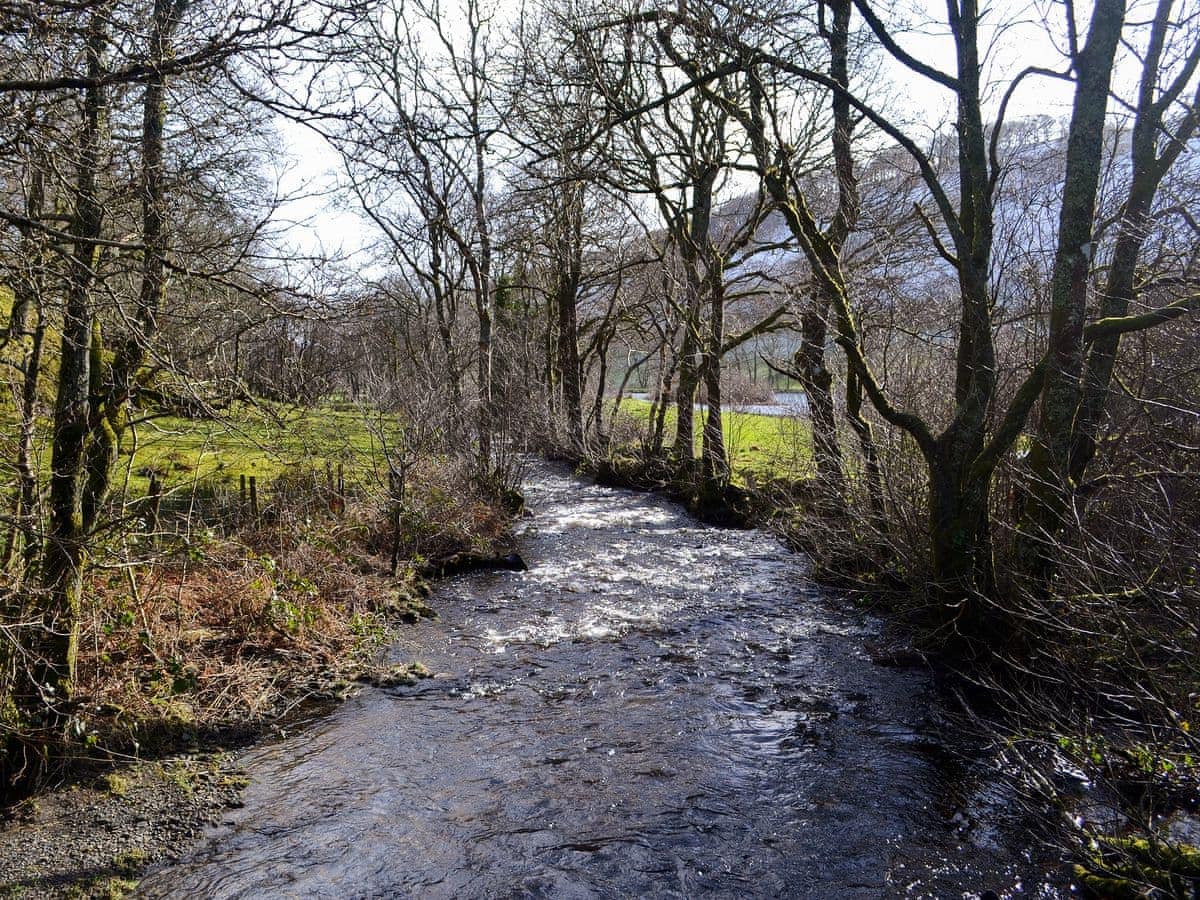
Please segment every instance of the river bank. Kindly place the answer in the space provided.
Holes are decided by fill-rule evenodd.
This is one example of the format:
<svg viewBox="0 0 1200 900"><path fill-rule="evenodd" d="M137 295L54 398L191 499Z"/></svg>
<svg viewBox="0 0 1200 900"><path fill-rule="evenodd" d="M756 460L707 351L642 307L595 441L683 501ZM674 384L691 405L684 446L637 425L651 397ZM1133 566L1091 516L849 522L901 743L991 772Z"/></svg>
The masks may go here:
<svg viewBox="0 0 1200 900"><path fill-rule="evenodd" d="M552 467L539 467L526 489L533 513L516 536L529 571L462 575L439 585L433 601L443 615L399 633L388 654L393 664L421 663L432 677L364 690L305 731L241 757L251 782L243 801L178 864L156 867L140 884L143 897L255 897L285 891L316 897L352 886L362 895L795 896L1058 896L1065 882L990 769L955 738L957 728L927 673L884 651L881 622L818 590L807 580L803 558L786 553L769 534L706 527L663 498L584 483Z"/></svg>
<svg viewBox="0 0 1200 900"><path fill-rule="evenodd" d="M367 686L415 681L421 671L394 667L378 656L400 631L437 614L426 601L432 582L449 572L514 564L510 531L514 497L495 498L473 491L443 491L443 479L427 478L410 496L398 536L389 511L367 496L326 495L303 483L289 495L279 488L265 512L228 528L194 524L134 548L141 562L119 566L97 565L87 578L88 614L81 631L74 740L67 744L41 791L8 809L0 828L0 897L110 897L127 892L147 866L175 857L239 800L246 782L235 759L248 746L279 739Z"/></svg>
<svg viewBox="0 0 1200 900"><path fill-rule="evenodd" d="M241 804L240 796L247 783L231 752L209 751L133 763L43 794L22 804L0 831L0 898L118 898L130 893L147 867L182 855L209 826L216 823L225 812Z"/></svg>

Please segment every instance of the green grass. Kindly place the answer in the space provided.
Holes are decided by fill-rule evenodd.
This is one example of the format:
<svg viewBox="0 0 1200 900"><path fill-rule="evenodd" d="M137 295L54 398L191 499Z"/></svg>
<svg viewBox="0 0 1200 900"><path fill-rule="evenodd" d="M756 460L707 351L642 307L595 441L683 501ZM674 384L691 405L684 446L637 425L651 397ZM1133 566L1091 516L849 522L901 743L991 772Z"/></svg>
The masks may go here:
<svg viewBox="0 0 1200 900"><path fill-rule="evenodd" d="M378 414L345 405L300 409L265 402L257 405L239 403L216 419L191 419L134 412L134 425L125 432L113 486L119 486L128 474L130 492L134 497L147 491L151 471L158 474L167 489L198 483L236 485L242 475L255 476L262 484L298 468L322 469L342 464L347 481L365 481L373 477L380 460L380 432L393 441L397 430L396 422L383 420ZM37 436L42 474L49 472L49 433L60 338L54 329L47 329L39 388L42 407ZM9 443L15 440L17 417L8 383L18 384L18 346L10 342L0 348L0 449L4 459L11 459ZM7 328L13 300L11 290L0 283L0 332Z"/></svg>
<svg viewBox="0 0 1200 900"><path fill-rule="evenodd" d="M735 482L744 483L749 475L760 481L771 478L800 479L812 473L811 429L807 420L799 417L779 417L725 410L722 415L723 431ZM651 404L645 400L624 399L621 411L634 418L644 427L650 414ZM696 448L699 453L703 423L703 413L697 412L695 418ZM668 442L674 431L675 412L672 407L667 413L666 432Z"/></svg>
<svg viewBox="0 0 1200 900"><path fill-rule="evenodd" d="M213 420L134 414L134 424L125 431L112 485L118 490L128 477L129 497L147 494L151 474L157 474L167 491L194 486L238 488L241 476L254 476L262 487L281 475L302 470L324 471L327 465L335 471L341 464L346 482L362 484L385 478L379 437L381 432L391 444L399 431L394 419L381 424L379 414L324 406L311 409L295 409L266 405L257 408L243 404ZM38 425L39 467L44 479L50 469L50 421L44 418ZM10 404L0 404L0 425L15 436L15 415Z"/></svg>
<svg viewBox="0 0 1200 900"><path fill-rule="evenodd" d="M264 405L258 408L243 405L215 420L169 417L151 418L127 430L122 446L121 464L129 470L134 493L145 490L151 472L157 473L167 487L195 481L236 486L242 475L255 477L263 483L295 470L343 466L347 481L365 481L373 475L380 459L380 420L377 414L369 421L362 411L324 406L308 409L288 409ZM395 438L397 424L392 420L382 426L389 442Z"/></svg>

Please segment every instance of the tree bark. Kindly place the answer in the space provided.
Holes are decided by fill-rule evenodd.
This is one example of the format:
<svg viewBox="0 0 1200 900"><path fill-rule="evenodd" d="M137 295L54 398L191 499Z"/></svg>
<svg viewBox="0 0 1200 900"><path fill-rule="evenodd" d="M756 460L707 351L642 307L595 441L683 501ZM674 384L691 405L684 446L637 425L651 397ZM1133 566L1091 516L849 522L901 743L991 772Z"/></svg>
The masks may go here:
<svg viewBox="0 0 1200 900"><path fill-rule="evenodd" d="M75 192L75 210L71 229L75 243L69 261L52 448L52 469L49 494L50 528L44 552L42 577L46 589L41 611L42 635L30 669L33 697L25 697L52 733L61 733L69 719L65 705L74 692L82 579L87 551L82 508L86 445L91 423L91 354L93 313L89 296L95 275L104 210L97 194L106 103L105 90L99 82L106 40L106 9L102 6L93 13L87 37L87 69L93 79L83 95L83 117Z"/></svg>
<svg viewBox="0 0 1200 900"><path fill-rule="evenodd" d="M14 386L19 431L15 464L18 478L18 489L14 500L13 521L0 564L0 568L8 568L19 544L22 562L18 577L23 583L31 574L40 550L38 535L38 489L35 469L36 457L35 439L37 412L37 401L45 323L43 296L46 241L31 227L24 227L21 234L22 272L12 283L13 299L6 342L13 347L20 378L19 388ZM43 162L40 156L31 162L31 176L26 199L26 216L31 222L41 219L45 199Z"/></svg>
<svg viewBox="0 0 1200 900"><path fill-rule="evenodd" d="M1161 181L1196 131L1200 112L1200 87L1182 120L1174 124L1172 136L1159 153L1159 136L1163 131L1163 114L1181 94L1184 83L1179 79L1159 94L1157 80L1167 34L1172 26L1171 13L1174 0L1159 0L1143 65L1130 152L1132 182L1122 208L1109 273L1100 299L1100 320L1125 317L1137 295L1136 269L1149 228L1154 199ZM1089 345L1078 410L1074 418L1068 469L1069 483L1080 484L1097 450L1099 435L1121 339L1120 331L1100 335ZM1200 45L1192 48L1187 65L1195 67L1200 59Z"/></svg>
<svg viewBox="0 0 1200 900"><path fill-rule="evenodd" d="M721 486L728 484L730 476L730 467L723 434L722 362L724 339L724 272L718 261L713 260L706 279L710 308L707 334L703 365L706 399L706 413L702 439L702 478Z"/></svg>
<svg viewBox="0 0 1200 900"><path fill-rule="evenodd" d="M1069 132L1065 175L1056 254L1051 284L1048 362L1041 396L1039 422L1029 458L1029 488L1018 533L1017 552L1020 567L1036 578L1045 575L1047 544L1063 527L1072 489L1069 468L1074 422L1080 404L1088 289L1094 253L1093 232L1098 187L1103 157L1103 133L1115 55L1125 16L1125 0L1097 0L1086 41L1076 60L1077 84Z"/></svg>
<svg viewBox="0 0 1200 900"><path fill-rule="evenodd" d="M810 298L808 307L801 317L801 345L793 355L793 370L808 400L818 492L817 511L820 515L845 515L845 481L841 448L838 439L832 385L833 377L826 365L827 317L829 304L822 290L819 296Z"/></svg>
<svg viewBox="0 0 1200 900"><path fill-rule="evenodd" d="M562 407L567 423L568 440L572 451L578 453L583 450L584 434L582 415L582 376L578 345L577 304L582 272L582 202L569 201L560 226L565 232L558 241L558 268L554 298L557 310L557 361L563 402ZM581 191L577 186L568 186L565 190L572 195Z"/></svg>

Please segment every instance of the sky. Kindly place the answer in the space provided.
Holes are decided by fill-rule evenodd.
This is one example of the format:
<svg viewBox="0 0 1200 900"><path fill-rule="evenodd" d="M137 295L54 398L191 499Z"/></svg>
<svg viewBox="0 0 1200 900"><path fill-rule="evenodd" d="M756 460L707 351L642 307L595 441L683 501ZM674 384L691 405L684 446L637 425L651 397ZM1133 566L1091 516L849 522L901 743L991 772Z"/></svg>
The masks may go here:
<svg viewBox="0 0 1200 900"><path fill-rule="evenodd" d="M284 205L280 215L290 221L287 240L303 253L348 253L365 265L366 249L375 238L370 227L346 204L329 201L341 178L340 158L321 139L301 125L285 121L279 124L281 143L291 161L281 181L282 194L296 198ZM1052 36L1063 28L1062 5L1051 0L996 0L983 19L984 40L990 48L987 74L1001 86L1022 67L1034 63L1059 70L1064 69L1062 51ZM910 123L909 130L916 138L941 130L954 120L951 92L888 58L883 65L883 81L894 85L894 101ZM898 32L898 40L905 49L923 61L951 73L954 67L953 46L943 27L922 25L945 17L944 0L899 0L891 4L878 3L889 15L907 19L911 26ZM1040 114L1064 119L1070 115L1070 84L1058 80L1041 77L1026 79L1010 101L1009 120ZM993 87L988 93L989 115L995 115L1002 89ZM1085 28L1091 4L1078 2L1081 29Z"/></svg>

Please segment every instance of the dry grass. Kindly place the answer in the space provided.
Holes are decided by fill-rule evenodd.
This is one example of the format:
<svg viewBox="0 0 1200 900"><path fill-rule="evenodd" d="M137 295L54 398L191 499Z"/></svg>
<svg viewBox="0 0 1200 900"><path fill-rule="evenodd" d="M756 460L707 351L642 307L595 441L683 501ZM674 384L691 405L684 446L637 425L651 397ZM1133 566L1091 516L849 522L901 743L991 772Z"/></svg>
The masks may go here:
<svg viewBox="0 0 1200 900"><path fill-rule="evenodd" d="M78 695L85 743L93 749L121 754L171 748L217 730L263 725L308 700L333 699L344 694L350 680L365 669L395 623L425 613L420 574L431 562L465 551L488 552L506 541L508 517L478 492L465 486L457 467L442 460L416 470L402 519L401 566L398 578L388 574L395 518L393 505L379 498L353 497L338 516L294 484L274 495L272 515L223 535L193 527L189 535L162 535L156 550L149 540L131 554L114 554L91 574L80 646Z"/></svg>

